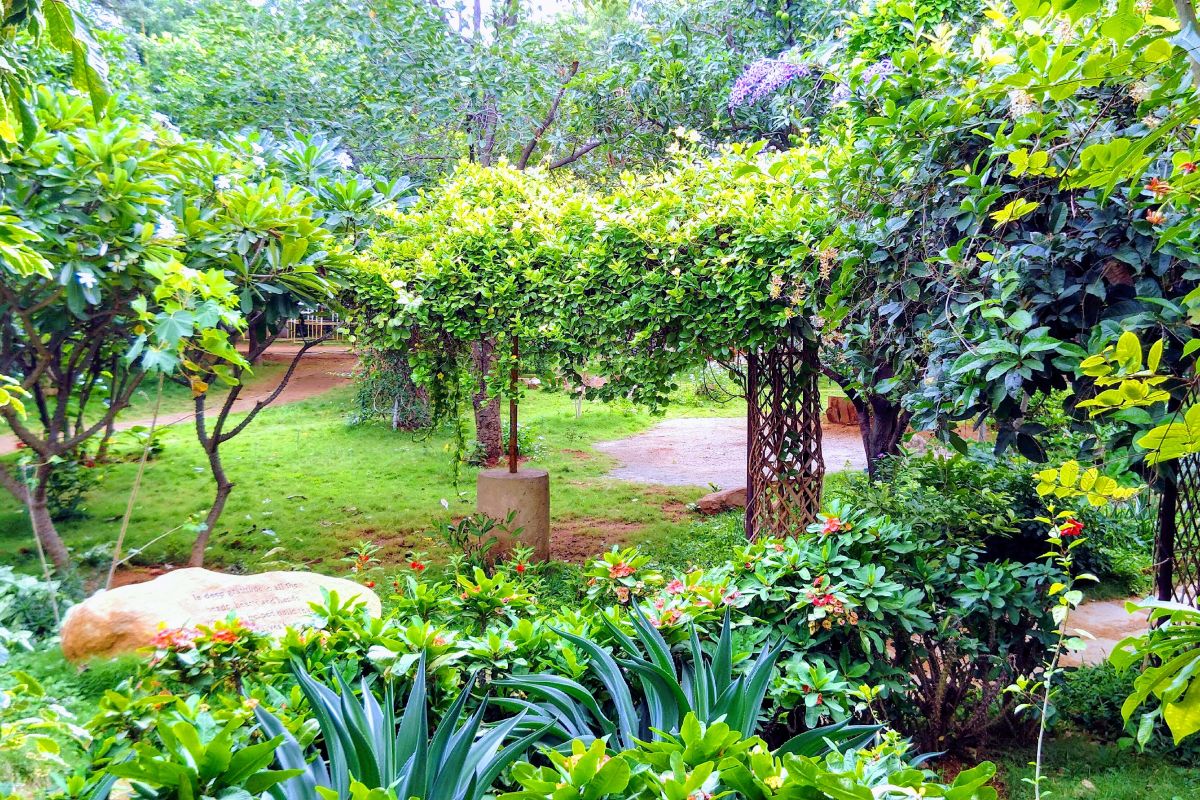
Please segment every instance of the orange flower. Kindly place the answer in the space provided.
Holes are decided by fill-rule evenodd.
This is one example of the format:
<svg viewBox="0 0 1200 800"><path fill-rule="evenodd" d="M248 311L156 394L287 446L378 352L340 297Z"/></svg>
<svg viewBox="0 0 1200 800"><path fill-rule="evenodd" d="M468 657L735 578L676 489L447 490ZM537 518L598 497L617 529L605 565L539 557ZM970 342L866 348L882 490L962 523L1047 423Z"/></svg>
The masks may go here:
<svg viewBox="0 0 1200 800"><path fill-rule="evenodd" d="M1197 164L1193 162L1186 162L1180 166L1180 171L1186 174L1191 174L1197 171Z"/></svg>
<svg viewBox="0 0 1200 800"><path fill-rule="evenodd" d="M822 534L828 534L837 532L848 529L850 525L844 522L835 516L827 516L821 531Z"/></svg>
<svg viewBox="0 0 1200 800"><path fill-rule="evenodd" d="M617 579L630 576L636 572L635 568L625 562L621 562L616 565L611 567L609 571L609 577L613 579Z"/></svg>
<svg viewBox="0 0 1200 800"><path fill-rule="evenodd" d="M1163 199L1172 191L1172 187L1166 182L1157 177L1152 177L1145 187L1145 190L1151 193L1159 200Z"/></svg>
<svg viewBox="0 0 1200 800"><path fill-rule="evenodd" d="M236 642L238 638L237 633L232 630L226 629L213 632L209 637L211 641L231 644Z"/></svg>
<svg viewBox="0 0 1200 800"><path fill-rule="evenodd" d="M1167 219L1166 215L1162 212L1154 209L1150 209L1146 211L1145 218L1151 225L1161 225L1165 223Z"/></svg>

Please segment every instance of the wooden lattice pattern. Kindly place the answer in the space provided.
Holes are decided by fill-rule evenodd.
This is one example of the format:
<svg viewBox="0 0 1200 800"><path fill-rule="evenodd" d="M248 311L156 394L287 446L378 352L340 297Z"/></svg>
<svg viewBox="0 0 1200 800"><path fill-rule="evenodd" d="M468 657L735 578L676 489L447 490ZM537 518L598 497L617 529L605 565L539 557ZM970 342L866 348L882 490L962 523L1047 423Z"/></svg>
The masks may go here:
<svg viewBox="0 0 1200 800"><path fill-rule="evenodd" d="M825 470L821 445L821 404L818 382L819 371L815 346L802 337L794 336L767 352L749 354L747 366L748 434L746 528L748 536L770 535L783 536L798 533L815 520L820 509L823 478Z"/></svg>
<svg viewBox="0 0 1200 800"><path fill-rule="evenodd" d="M1167 479L1159 500L1158 527L1155 547L1156 587L1160 599L1200 606L1200 457L1192 455L1175 462L1173 474ZM1182 407L1188 407L1200 401L1200 394L1193 386Z"/></svg>

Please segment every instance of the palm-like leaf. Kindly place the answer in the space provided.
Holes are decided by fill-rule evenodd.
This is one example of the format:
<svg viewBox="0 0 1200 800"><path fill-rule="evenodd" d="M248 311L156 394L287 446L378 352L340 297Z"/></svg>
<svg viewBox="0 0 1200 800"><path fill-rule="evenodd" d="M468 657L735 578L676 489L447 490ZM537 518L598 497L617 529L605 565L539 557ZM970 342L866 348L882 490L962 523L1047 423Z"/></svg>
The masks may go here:
<svg viewBox="0 0 1200 800"><path fill-rule="evenodd" d="M536 723L546 728L552 738L563 742L578 738L588 743L601 736L614 736L623 748L634 748L637 741L659 740L663 734L676 734L684 717L691 711L704 725L721 720L746 737L756 733L769 683L784 642L766 646L744 672L735 671L731 621L727 613L712 657L703 650L694 627L689 635L686 658L677 659L665 639L636 604L632 608L633 638L605 617L601 620L625 653L615 657L591 639L561 630L555 631L590 656L590 670L604 688L610 700L603 707L590 690L572 679L548 675L534 675L498 681L497 685L519 689L537 700L500 699L497 703L528 713L528 724ZM838 736L846 727L830 726L815 740L823 744L825 736ZM615 722L601 710L609 707L616 717ZM636 679L637 690L630 683Z"/></svg>
<svg viewBox="0 0 1200 800"><path fill-rule="evenodd" d="M332 790L339 797L350 797L352 786L389 789L405 800L478 800L504 770L547 733L544 726L524 726L525 712L486 728L482 723L488 706L486 698L473 713L464 719L470 684L461 692L430 737L425 663L421 659L403 716L397 720L391 685L386 686L382 705L376 698L367 679L361 680L361 700L338 674L336 691L312 678L299 662L293 662L293 671L317 721L324 743L324 754L318 752L309 764L301 747L274 715L260 708L255 711L265 733L284 738L276 750L276 759L284 769L303 769L304 773L270 789L270 796L276 800L320 800L320 789ZM517 737L505 744L519 728Z"/></svg>

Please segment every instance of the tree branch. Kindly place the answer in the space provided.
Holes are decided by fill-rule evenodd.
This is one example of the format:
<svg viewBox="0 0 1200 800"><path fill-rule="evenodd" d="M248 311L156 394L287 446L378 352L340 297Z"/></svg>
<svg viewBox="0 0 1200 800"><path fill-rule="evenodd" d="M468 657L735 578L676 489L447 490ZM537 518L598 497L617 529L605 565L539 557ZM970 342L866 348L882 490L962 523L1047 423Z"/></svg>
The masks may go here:
<svg viewBox="0 0 1200 800"><path fill-rule="evenodd" d="M290 380L303 356L313 347L329 339L334 334L330 332L319 338L306 342L292 360L287 370L273 391L267 396L257 401L255 405L237 425L229 431L218 435L213 434L218 443L222 443L238 435L260 412L277 398ZM218 421L219 426L223 424L224 418Z"/></svg>
<svg viewBox="0 0 1200 800"><path fill-rule="evenodd" d="M530 140L525 146L515 168L520 171L525 169L534 150L544 134L554 122L561 102L570 83L578 72L579 68L579 61L577 60L572 63L564 80L552 102L543 121Z"/></svg>
<svg viewBox="0 0 1200 800"><path fill-rule="evenodd" d="M572 150L570 154L550 164L548 168L549 170L557 169L575 162L580 158L605 143L603 140L592 140L592 141L578 148Z"/></svg>

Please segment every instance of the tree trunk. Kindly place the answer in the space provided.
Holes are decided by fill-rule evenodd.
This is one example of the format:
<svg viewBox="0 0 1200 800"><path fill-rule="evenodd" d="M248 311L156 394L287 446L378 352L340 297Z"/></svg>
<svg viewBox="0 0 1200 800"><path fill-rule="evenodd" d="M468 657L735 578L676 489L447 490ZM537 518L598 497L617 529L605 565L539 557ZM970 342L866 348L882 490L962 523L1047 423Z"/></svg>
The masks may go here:
<svg viewBox="0 0 1200 800"><path fill-rule="evenodd" d="M476 390L472 395L472 402L476 425L476 437L484 450L484 462L486 466L493 466L500 462L503 452L499 397L489 397L486 384L495 362L495 342L491 340L483 340L472 344L471 355L477 383Z"/></svg>
<svg viewBox="0 0 1200 800"><path fill-rule="evenodd" d="M69 551L55 527L49 511L48 498L48 485L53 472L50 464L43 464L35 471L35 485L28 499L28 507L34 531L45 552L60 573L65 573L71 571L71 563Z"/></svg>
<svg viewBox="0 0 1200 800"><path fill-rule="evenodd" d="M229 496L235 485L227 479L219 453L219 446L214 440L208 453L211 472L217 484L216 492L213 503L206 517L203 530L198 533L194 542L189 561L189 567L203 567L206 548L217 523L222 514Z"/></svg>
<svg viewBox="0 0 1200 800"><path fill-rule="evenodd" d="M885 456L897 454L911 415L898 404L878 395L871 395L865 400L859 395L851 393L850 398L857 412L867 463L867 472L873 479L876 475L879 460Z"/></svg>

